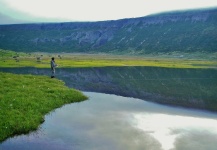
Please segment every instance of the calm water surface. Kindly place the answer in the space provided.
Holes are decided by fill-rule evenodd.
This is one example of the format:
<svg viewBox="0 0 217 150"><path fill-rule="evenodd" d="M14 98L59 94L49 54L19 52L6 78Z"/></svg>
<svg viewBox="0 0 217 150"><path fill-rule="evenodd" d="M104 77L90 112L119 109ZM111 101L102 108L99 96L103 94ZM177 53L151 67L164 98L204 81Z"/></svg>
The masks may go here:
<svg viewBox="0 0 217 150"><path fill-rule="evenodd" d="M89 98L87 101L66 105L45 116L45 121L41 126L39 130L28 135L23 135L12 138L0 144L0 150L30 150L38 150L42 149L51 150L133 150L212 150L216 150L217 146L217 114L203 111L186 109L175 107L170 107L148 102L134 98L130 98L113 95L89 92L84 92Z"/></svg>

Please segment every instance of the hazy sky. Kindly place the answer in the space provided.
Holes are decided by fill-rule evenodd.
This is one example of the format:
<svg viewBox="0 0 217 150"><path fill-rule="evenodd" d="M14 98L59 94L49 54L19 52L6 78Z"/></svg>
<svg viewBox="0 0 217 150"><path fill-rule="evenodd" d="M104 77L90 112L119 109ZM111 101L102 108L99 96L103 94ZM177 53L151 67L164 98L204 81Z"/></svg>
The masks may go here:
<svg viewBox="0 0 217 150"><path fill-rule="evenodd" d="M0 24L14 23L29 22L42 22L65 21L92 21L113 20L125 18L141 17L150 14L157 13L165 11L185 9L203 8L212 7L217 7L217 0L0 0Z"/></svg>

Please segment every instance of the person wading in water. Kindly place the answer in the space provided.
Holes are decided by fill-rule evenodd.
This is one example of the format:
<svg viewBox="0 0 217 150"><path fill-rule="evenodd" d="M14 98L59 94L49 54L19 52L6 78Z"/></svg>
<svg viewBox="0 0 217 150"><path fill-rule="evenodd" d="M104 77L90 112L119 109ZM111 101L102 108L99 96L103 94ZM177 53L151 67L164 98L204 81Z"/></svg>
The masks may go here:
<svg viewBox="0 0 217 150"><path fill-rule="evenodd" d="M57 63L56 65L55 61L53 56L51 59L51 69L52 71L51 78L55 78L55 68L57 67Z"/></svg>

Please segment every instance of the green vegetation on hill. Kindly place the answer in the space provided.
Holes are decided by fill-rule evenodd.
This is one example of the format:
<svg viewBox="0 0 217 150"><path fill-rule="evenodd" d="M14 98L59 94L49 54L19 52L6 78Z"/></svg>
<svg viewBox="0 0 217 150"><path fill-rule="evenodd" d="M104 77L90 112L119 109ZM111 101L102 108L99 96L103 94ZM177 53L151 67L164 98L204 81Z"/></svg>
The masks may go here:
<svg viewBox="0 0 217 150"><path fill-rule="evenodd" d="M33 130L36 130L40 124L44 121L44 115L45 115L56 108L60 107L65 104L75 102L79 102L88 98L76 90L67 88L62 81L56 79L52 79L44 76L22 75L17 75L6 73L0 73L0 121L0 142L11 136L27 133Z"/></svg>
<svg viewBox="0 0 217 150"><path fill-rule="evenodd" d="M102 52L116 54L146 54L153 53L157 54L163 52L172 52L176 51L189 53L194 52L217 52L217 9L199 10L167 13L154 15L138 18L125 19L113 21L89 22L54 23L40 24L0 25L0 48L26 52L74 52L97 53Z"/></svg>

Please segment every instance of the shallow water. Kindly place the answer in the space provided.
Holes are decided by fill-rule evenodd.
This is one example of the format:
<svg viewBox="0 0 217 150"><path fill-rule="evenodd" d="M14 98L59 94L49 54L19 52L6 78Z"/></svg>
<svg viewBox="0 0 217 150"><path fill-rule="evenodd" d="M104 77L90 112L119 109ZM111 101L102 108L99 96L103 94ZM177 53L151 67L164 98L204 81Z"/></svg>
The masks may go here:
<svg viewBox="0 0 217 150"><path fill-rule="evenodd" d="M89 92L84 92L89 98L87 101L66 105L45 116L45 121L41 126L39 130L28 135L18 136L7 140L0 145L0 149L15 150L29 150L27 149L36 150L42 149L51 150L102 150L162 150L216 150L217 144L217 114L208 112L191 109L186 109L161 105L145 101L138 99L106 94Z"/></svg>

